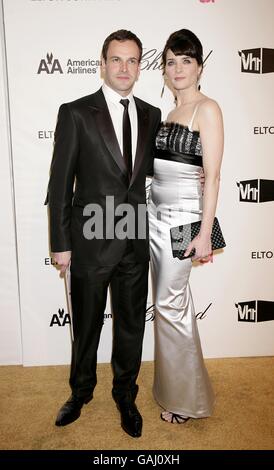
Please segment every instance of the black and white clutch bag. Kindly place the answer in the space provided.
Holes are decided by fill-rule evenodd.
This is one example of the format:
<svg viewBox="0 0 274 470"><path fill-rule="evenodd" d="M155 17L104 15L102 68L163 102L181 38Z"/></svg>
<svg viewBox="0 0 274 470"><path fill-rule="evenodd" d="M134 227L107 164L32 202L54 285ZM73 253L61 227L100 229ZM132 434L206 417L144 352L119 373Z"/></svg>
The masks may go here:
<svg viewBox="0 0 274 470"><path fill-rule="evenodd" d="M187 256L189 257L184 257L184 254L189 244L199 233L201 225L201 221L195 222L171 228L170 231L172 252L174 258L185 259L192 257L195 253L195 249ZM226 245L217 217L215 217L213 224L211 238L212 250L220 249L225 247Z"/></svg>

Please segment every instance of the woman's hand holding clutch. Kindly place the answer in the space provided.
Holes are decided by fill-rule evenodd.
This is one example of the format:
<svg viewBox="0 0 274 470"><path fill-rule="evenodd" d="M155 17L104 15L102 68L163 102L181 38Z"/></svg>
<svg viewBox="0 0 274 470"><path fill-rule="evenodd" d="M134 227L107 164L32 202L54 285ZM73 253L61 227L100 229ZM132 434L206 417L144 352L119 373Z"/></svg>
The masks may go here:
<svg viewBox="0 0 274 470"><path fill-rule="evenodd" d="M186 250L184 257L188 257L192 250L195 250L195 252L191 259L193 260L191 261L199 261L202 263L213 262L213 255L211 242L211 238L209 237L203 237L199 234L191 241Z"/></svg>

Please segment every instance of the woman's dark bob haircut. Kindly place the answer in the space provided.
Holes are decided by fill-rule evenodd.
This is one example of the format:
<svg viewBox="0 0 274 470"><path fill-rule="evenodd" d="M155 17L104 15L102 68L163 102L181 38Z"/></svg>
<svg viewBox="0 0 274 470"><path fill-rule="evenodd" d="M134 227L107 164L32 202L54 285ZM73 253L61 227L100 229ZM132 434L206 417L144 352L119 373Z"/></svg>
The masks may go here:
<svg viewBox="0 0 274 470"><path fill-rule="evenodd" d="M162 61L164 68L166 65L166 60L167 52L169 49L176 55L184 55L188 56L197 60L198 65L203 65L203 48L201 42L195 34L189 30L185 29L182 29L171 34L167 41L162 54Z"/></svg>

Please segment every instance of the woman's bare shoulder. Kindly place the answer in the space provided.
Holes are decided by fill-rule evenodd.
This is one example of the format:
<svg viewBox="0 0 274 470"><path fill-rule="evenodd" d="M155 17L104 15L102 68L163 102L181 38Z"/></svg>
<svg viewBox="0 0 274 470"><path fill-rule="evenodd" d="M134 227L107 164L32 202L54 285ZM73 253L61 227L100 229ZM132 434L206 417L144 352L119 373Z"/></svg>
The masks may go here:
<svg viewBox="0 0 274 470"><path fill-rule="evenodd" d="M213 99L208 97L206 97L202 99L199 104L199 113L200 115L205 114L219 114L221 113L221 109L219 105L216 100Z"/></svg>

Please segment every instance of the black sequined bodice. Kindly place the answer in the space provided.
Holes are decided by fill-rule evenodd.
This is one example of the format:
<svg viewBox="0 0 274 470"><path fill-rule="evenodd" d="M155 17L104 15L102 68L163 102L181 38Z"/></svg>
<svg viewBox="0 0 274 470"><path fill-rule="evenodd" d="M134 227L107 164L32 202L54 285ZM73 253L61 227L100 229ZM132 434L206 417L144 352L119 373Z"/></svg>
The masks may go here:
<svg viewBox="0 0 274 470"><path fill-rule="evenodd" d="M199 131L190 130L188 126L173 122L166 122L161 124L156 139L156 158L179 161L199 166L202 166L202 149Z"/></svg>

